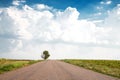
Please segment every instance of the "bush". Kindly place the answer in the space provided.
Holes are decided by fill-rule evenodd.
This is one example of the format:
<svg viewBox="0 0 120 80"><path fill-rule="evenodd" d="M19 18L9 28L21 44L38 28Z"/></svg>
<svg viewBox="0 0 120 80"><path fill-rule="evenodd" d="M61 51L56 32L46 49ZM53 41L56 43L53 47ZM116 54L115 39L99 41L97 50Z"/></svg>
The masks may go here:
<svg viewBox="0 0 120 80"><path fill-rule="evenodd" d="M15 69L14 65L10 64L6 65L0 68L0 71L8 71L13 70L14 67Z"/></svg>

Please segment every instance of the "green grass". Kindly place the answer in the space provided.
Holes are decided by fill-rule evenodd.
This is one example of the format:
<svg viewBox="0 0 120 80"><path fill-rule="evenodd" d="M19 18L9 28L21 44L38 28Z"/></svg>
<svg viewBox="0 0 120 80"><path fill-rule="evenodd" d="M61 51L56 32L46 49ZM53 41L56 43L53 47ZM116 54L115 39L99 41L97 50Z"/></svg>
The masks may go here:
<svg viewBox="0 0 120 80"><path fill-rule="evenodd" d="M65 62L75 65L88 69L98 72L112 76L120 78L120 60L62 60Z"/></svg>
<svg viewBox="0 0 120 80"><path fill-rule="evenodd" d="M5 72L6 72L17 69L23 67L33 64L40 61L36 60L14 60L4 59L0 59L0 74L4 73Z"/></svg>

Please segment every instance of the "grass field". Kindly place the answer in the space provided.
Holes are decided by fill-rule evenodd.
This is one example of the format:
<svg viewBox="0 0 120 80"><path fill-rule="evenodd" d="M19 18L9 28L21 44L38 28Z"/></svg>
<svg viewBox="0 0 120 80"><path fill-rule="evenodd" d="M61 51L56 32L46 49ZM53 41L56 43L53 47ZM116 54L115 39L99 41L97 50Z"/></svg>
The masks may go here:
<svg viewBox="0 0 120 80"><path fill-rule="evenodd" d="M102 73L116 77L120 78L120 60L62 60L65 62L79 66L84 68L96 71Z"/></svg>
<svg viewBox="0 0 120 80"><path fill-rule="evenodd" d="M33 64L40 61L36 60L14 60L4 59L0 59L0 74L4 73L5 72L13 70L26 66Z"/></svg>

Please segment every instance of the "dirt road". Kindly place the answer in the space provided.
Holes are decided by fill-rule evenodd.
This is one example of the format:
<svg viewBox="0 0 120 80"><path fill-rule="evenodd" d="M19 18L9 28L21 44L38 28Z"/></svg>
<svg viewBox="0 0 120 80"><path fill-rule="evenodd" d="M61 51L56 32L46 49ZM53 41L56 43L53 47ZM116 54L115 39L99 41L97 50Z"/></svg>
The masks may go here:
<svg viewBox="0 0 120 80"><path fill-rule="evenodd" d="M120 79L118 79L108 76L95 72L81 68L70 64L59 61L55 61L51 60L49 61L45 61L34 64L30 66L26 67L13 71L0 75L0 80L120 80Z"/></svg>

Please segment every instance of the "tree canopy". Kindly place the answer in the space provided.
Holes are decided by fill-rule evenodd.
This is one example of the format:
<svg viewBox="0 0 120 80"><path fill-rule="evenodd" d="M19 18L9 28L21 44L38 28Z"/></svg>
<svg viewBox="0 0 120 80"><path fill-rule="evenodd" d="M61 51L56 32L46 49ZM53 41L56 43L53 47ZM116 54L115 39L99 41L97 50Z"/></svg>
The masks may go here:
<svg viewBox="0 0 120 80"><path fill-rule="evenodd" d="M48 59L50 55L48 51L46 50L44 51L43 52L41 56L44 60Z"/></svg>

